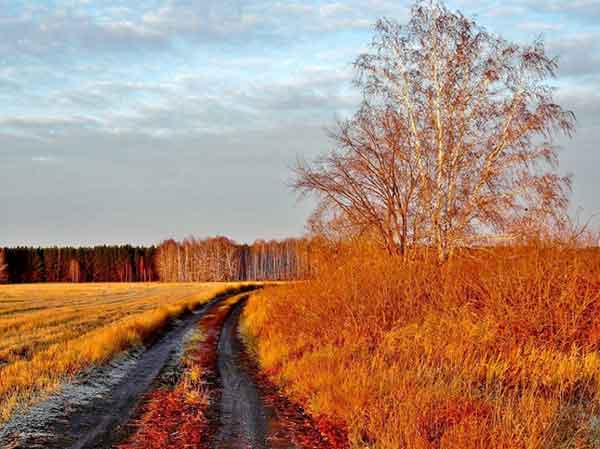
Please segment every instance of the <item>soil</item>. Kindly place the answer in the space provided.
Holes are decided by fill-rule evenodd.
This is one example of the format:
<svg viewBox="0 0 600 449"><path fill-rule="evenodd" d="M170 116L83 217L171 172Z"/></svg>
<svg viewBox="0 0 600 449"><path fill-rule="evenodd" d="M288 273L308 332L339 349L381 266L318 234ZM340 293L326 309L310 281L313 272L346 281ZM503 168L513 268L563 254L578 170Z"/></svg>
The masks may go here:
<svg viewBox="0 0 600 449"><path fill-rule="evenodd" d="M272 416L272 411L266 406L256 385L250 374L240 362L243 350L237 331L240 313L244 303L240 302L233 307L223 326L217 348L217 357L218 373L222 388L219 406L220 427L214 444L214 448L241 449L252 448L261 449L267 447L268 424ZM291 444L290 448L296 448Z"/></svg>

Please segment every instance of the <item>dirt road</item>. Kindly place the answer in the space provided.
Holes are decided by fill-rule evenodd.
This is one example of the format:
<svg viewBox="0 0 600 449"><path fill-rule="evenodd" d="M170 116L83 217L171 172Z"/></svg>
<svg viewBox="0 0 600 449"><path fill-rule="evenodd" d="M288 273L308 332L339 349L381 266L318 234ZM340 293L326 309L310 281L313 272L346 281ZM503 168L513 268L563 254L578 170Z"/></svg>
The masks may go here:
<svg viewBox="0 0 600 449"><path fill-rule="evenodd" d="M244 449L248 447L257 448L266 448L269 423L274 413L266 406L255 382L241 360L243 349L237 334L237 327L240 313L244 303L239 301L232 309L223 326L217 349L218 371L222 387L222 392L219 406L220 426L215 443L215 447ZM289 445L290 448L296 448L296 445Z"/></svg>
<svg viewBox="0 0 600 449"><path fill-rule="evenodd" d="M218 428L212 449L281 449L336 448L345 446L343 442L329 440L318 429L317 425L298 405L291 402L262 374L255 362L248 354L241 340L238 329L240 316L247 299L243 299L232 307L224 322L217 347L217 360L219 380L221 388L218 411Z"/></svg>
<svg viewBox="0 0 600 449"><path fill-rule="evenodd" d="M126 425L133 416L141 396L151 388L160 375L168 372L169 366L177 364L186 334L192 330L204 313L224 298L219 297L187 316L173 323L168 331L147 349L138 349L121 356L106 366L90 370L75 381L64 386L59 393L36 405L24 413L15 415L4 427L0 428L0 447L4 448L93 449L110 447L124 437L127 429Z"/></svg>
<svg viewBox="0 0 600 449"><path fill-rule="evenodd" d="M134 429L136 414L140 412L140 404L144 396L176 372L187 336L204 323L211 322L212 329L201 329L204 334L214 336L211 344L203 347L212 362L212 374L207 381L211 399L209 446L214 449L288 449L341 447L332 444L322 436L314 422L297 406L290 402L264 377L245 349L238 332L240 315L247 300L247 296L233 303L225 297L216 298L200 309L178 321L149 348L132 351L113 361L109 365L91 370L76 381L64 386L61 391L24 413L14 416L0 431L0 447L8 449L26 448L73 449L108 449L123 441Z"/></svg>

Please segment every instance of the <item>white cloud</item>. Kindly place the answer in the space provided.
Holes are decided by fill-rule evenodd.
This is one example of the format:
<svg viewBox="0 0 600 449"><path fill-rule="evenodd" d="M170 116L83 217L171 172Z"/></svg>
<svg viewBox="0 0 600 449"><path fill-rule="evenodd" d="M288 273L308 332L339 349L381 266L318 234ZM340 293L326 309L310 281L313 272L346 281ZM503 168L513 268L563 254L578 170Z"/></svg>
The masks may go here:
<svg viewBox="0 0 600 449"><path fill-rule="evenodd" d="M36 156L31 156L31 161L41 163L50 163L58 161L56 160L58 159L54 156L50 155L40 155Z"/></svg>
<svg viewBox="0 0 600 449"><path fill-rule="evenodd" d="M554 37L548 41L548 50L551 55L559 57L560 75L567 76L586 76L598 74L600 70L600 33L580 32L566 34L565 33L559 37Z"/></svg>
<svg viewBox="0 0 600 449"><path fill-rule="evenodd" d="M351 87L351 63L358 53L368 50L369 33L365 31L378 17L387 16L404 21L409 3L392 0L327 0L304 2L297 0L159 0L151 2L105 1L84 6L81 1L57 0L57 8L25 7L13 17L0 17L0 96L4 104L0 119L1 140L0 165L16 161L24 165L23 174L37 164L68 160L69 164L56 164L48 173L70 168L75 159L93 177L97 166L91 160L105 164L105 172L117 181L125 192L130 185L129 172L113 177L113 160L137 154L137 166L147 167L148 172L135 178L139 187L167 167L213 164L210 174L226 176L215 162L226 151L224 142L237 141L235 157L231 156L232 165L240 158L270 162L325 147L328 143L316 132L307 142L304 127L319 131L336 117L353 111L359 99ZM509 39L546 31L549 54L560 55L559 101L579 114L580 132L576 141L564 145L591 150L600 137L598 130L599 104L597 76L600 71L600 35L580 24L593 19L599 1L580 0L570 3L557 0L492 1L454 0L467 15L477 13L482 22ZM87 193L86 179L80 181L83 195ZM272 149L266 157L264 151L266 141ZM66 198L77 197L69 188ZM181 192L175 191L169 193L175 199ZM120 160L123 167L134 167ZM181 191L189 187L182 183Z"/></svg>
<svg viewBox="0 0 600 449"><path fill-rule="evenodd" d="M517 24L517 28L528 31L558 31L564 29L564 24L535 21L527 21L529 22L524 22Z"/></svg>

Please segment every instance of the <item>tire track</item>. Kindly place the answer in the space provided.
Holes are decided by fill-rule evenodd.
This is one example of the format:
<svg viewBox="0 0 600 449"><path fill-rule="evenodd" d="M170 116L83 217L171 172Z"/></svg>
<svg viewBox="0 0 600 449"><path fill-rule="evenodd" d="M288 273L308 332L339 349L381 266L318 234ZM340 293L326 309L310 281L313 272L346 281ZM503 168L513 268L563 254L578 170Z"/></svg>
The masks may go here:
<svg viewBox="0 0 600 449"><path fill-rule="evenodd" d="M218 420L212 449L323 449L346 448L344 437L331 441L321 433L316 422L299 406L288 400L261 372L255 361L248 354L239 334L239 326L240 316L247 301L247 296L231 307L223 325L216 350L218 376L220 388L217 411Z"/></svg>
<svg viewBox="0 0 600 449"><path fill-rule="evenodd" d="M205 381L211 401L207 410L208 428L203 439L208 447L215 449L329 449L347 448L343 442L330 440L319 431L319 425L296 404L289 401L261 372L255 361L247 353L238 331L240 316L249 297L237 291L216 298L192 313L179 320L149 348L140 348L115 359L105 366L93 369L62 388L60 392L12 419L0 431L0 446L4 449L109 449L125 441L139 430L137 418L143 411L141 405L157 385L158 380L174 375L169 384L176 384L179 379L177 375L186 336L199 326L206 338L198 349L205 367ZM168 448L175 449L182 447L177 443L169 443Z"/></svg>
<svg viewBox="0 0 600 449"><path fill-rule="evenodd" d="M245 299L233 306L222 328L217 348L217 360L218 372L222 387L219 409L220 421L220 427L215 442L215 449L245 449L249 447L257 449L267 448L267 441L268 423L272 416L271 410L266 407L256 384L248 372L243 369L240 358L243 351L237 332L240 314L245 303Z"/></svg>
<svg viewBox="0 0 600 449"><path fill-rule="evenodd" d="M109 448L126 436L129 430L128 425L135 413L141 397L151 389L165 367L176 364L182 352L182 347L186 334L191 331L203 315L216 304L234 295L234 293L217 297L194 312L174 322L169 330L149 347L131 351L101 367L92 369L74 381L63 386L60 392L52 395L46 400L15 416L0 429L0 447L10 449L94 449Z"/></svg>

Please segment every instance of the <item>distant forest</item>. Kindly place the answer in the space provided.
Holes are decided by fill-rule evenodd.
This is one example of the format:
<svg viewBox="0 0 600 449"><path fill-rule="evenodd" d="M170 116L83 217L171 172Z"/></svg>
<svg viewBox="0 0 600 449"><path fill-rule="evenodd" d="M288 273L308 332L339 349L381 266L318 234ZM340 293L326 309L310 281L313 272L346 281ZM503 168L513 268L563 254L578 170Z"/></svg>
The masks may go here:
<svg viewBox="0 0 600 449"><path fill-rule="evenodd" d="M202 240L190 238L183 241L167 240L157 246L144 247L127 245L115 246L33 248L29 247L0 248L0 283L71 282L136 282L159 281L169 282L190 281L288 280L305 278L310 271L310 244L304 239L289 239L281 241L258 241L250 245L237 243L224 236Z"/></svg>

